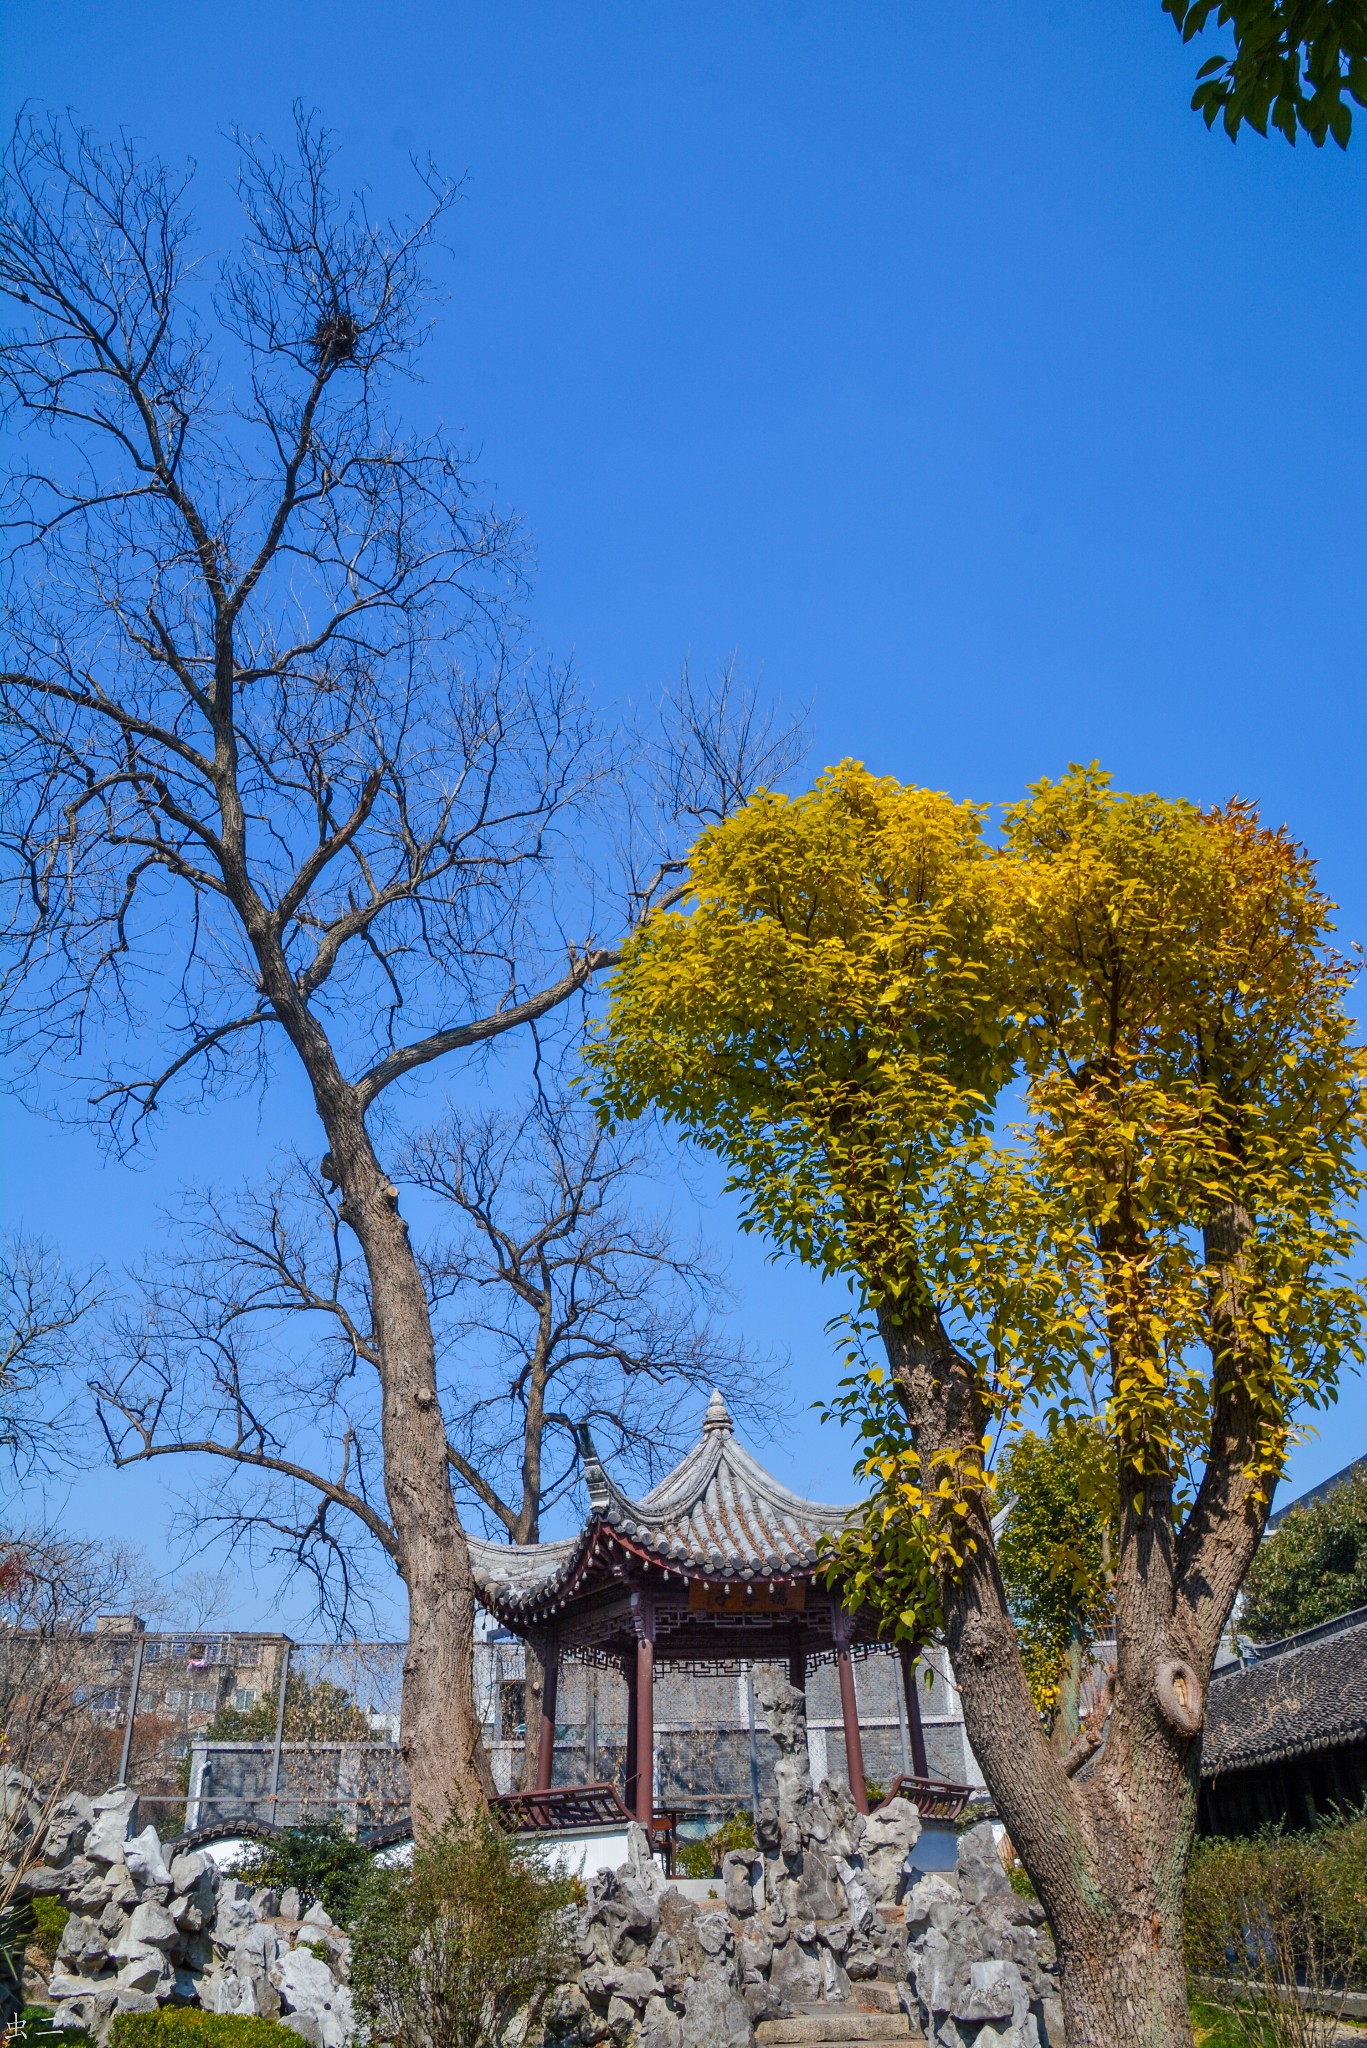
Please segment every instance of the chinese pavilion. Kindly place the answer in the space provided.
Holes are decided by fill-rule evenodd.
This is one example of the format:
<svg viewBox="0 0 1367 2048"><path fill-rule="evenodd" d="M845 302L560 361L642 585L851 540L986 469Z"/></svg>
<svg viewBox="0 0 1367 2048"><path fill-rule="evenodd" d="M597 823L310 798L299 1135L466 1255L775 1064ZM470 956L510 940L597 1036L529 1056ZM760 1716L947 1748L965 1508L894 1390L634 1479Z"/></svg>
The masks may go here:
<svg viewBox="0 0 1367 2048"><path fill-rule="evenodd" d="M591 1512L580 1534L566 1541L520 1546L470 1539L470 1552L481 1604L505 1626L536 1649L546 1672L538 1755L537 1789L551 1790L558 1668L565 1659L619 1668L629 1687L625 1804L648 1827L653 1822L654 1674L659 1665L724 1668L747 1662L786 1662L791 1683L801 1688L812 1662L836 1661L851 1791L860 1811L868 1811L852 1659L877 1643L876 1617L865 1607L850 1608L824 1579L818 1545L841 1530L855 1509L814 1503L789 1490L736 1441L731 1416L718 1390L707 1407L700 1440L672 1472L640 1500L631 1499L612 1481L586 1438L584 1466ZM903 1649L902 1665L914 1771L924 1782L926 1761L910 1648Z"/></svg>

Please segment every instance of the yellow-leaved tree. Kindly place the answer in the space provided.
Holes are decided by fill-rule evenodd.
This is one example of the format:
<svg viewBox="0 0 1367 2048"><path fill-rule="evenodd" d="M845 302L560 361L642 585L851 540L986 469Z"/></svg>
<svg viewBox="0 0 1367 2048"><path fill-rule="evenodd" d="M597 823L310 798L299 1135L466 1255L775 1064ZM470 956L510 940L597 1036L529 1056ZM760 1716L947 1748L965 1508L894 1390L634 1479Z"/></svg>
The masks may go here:
<svg viewBox="0 0 1367 2048"><path fill-rule="evenodd" d="M1183 1886L1196 1809L1201 1724L1213 1658L1300 1414L1332 1399L1344 1358L1356 1357L1363 1300L1349 1272L1357 1241L1347 1212L1362 1186L1363 1064L1344 1004L1350 975L1307 855L1238 802L1220 810L1116 791L1095 766L1034 787L990 840L986 810L845 763L797 799L764 793L697 843L685 905L649 919L627 946L594 1058L605 1115L631 1117L654 1107L726 1162L748 1226L822 1271L847 1277L887 1360L864 1398L870 1507L837 1556L848 1598L875 1602L891 1632L942 1622L975 1755L1055 1930L1072 2048L1173 2048L1190 2042L1181 1933ZM1117 1646L1114 1698L1060 1755L1032 1697L993 1542L993 1435L1042 1412L1053 1429L1090 1414L1104 1433L1120 1506L1111 1566Z"/></svg>

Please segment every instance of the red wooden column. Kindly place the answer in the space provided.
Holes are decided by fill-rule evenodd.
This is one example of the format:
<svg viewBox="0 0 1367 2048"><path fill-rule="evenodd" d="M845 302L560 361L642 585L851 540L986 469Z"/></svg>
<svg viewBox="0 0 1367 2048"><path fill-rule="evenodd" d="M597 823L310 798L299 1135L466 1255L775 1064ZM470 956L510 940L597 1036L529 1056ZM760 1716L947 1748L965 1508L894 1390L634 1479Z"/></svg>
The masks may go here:
<svg viewBox="0 0 1367 2048"><path fill-rule="evenodd" d="M638 1667L634 1652L623 1659L623 1674L626 1682L627 1698L624 1773L624 1803L633 1813L636 1809L638 1765Z"/></svg>
<svg viewBox="0 0 1367 2048"><path fill-rule="evenodd" d="M536 1787L536 1791L548 1791L552 1786L554 1762L554 1748L558 1693L559 1647L557 1635L553 1631L542 1644L543 1666L543 1680Z"/></svg>
<svg viewBox="0 0 1367 2048"><path fill-rule="evenodd" d="M836 1625L837 1660L843 1724L850 1789L857 1811L866 1814L869 1810L866 1789L853 1664L848 1638L848 1626L842 1615Z"/></svg>
<svg viewBox="0 0 1367 2048"><path fill-rule="evenodd" d="M654 1734L653 1702L654 1642L654 1607L643 1599L637 1613L635 1708L636 1734L636 1792L634 1807L637 1820L648 1827L653 1818Z"/></svg>
<svg viewBox="0 0 1367 2048"><path fill-rule="evenodd" d="M929 1776L924 1734L919 1702L919 1691L915 1677L916 1652L905 1642L899 1645L913 1772L917 1776L925 1779Z"/></svg>

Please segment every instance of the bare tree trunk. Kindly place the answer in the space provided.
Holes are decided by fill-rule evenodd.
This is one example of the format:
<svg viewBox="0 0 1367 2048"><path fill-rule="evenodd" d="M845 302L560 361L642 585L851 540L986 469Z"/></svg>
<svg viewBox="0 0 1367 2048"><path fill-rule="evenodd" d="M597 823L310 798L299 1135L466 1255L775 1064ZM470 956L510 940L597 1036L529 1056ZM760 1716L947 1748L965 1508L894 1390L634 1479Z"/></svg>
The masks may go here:
<svg viewBox="0 0 1367 2048"><path fill-rule="evenodd" d="M282 1018L314 1082L315 1101L331 1142L327 1167L343 1192L340 1214L360 1243L367 1272L379 1369L385 1490L410 1612L402 1691L401 1746L410 1777L413 1823L419 1835L436 1832L453 1811L473 1812L494 1790L474 1694L473 1657L476 1599L468 1548L450 1485L445 1425L437 1392L435 1348L427 1293L393 1186L378 1163L354 1089L345 1083L314 1020L291 1001L284 962L266 957L264 980L280 986Z"/></svg>
<svg viewBox="0 0 1367 2048"><path fill-rule="evenodd" d="M543 1647L539 1640L524 1638L524 1715L525 1735L520 1784L522 1791L536 1790L540 1753L540 1737L542 1710L546 1686L546 1668Z"/></svg>
<svg viewBox="0 0 1367 2048"><path fill-rule="evenodd" d="M437 1396L435 1351L426 1291L391 1184L384 1179L361 1129L365 1156L345 1162L334 1143L332 1157L345 1193L341 1214L355 1232L365 1256L382 1371L382 1429L386 1494L409 1604L409 1633L402 1694L402 1747L411 1780L414 1826L422 1833L440 1828L452 1809L469 1812L494 1790L473 1695L475 1589L466 1540L450 1487L444 1422Z"/></svg>

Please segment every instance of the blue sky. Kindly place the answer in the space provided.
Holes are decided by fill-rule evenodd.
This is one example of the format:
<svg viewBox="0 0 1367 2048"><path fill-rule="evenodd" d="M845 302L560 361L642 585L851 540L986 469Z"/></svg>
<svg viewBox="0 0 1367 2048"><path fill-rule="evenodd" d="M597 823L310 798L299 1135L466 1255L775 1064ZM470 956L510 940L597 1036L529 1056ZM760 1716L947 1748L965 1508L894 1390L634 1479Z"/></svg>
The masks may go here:
<svg viewBox="0 0 1367 2048"><path fill-rule="evenodd" d="M0 78L8 111L31 98L201 162L209 237L225 226L223 128L234 122L285 141L291 101L302 94L340 132L347 170L391 206L406 197L413 149L468 177L424 403L470 430L483 473L529 522L537 547L536 631L611 698L649 696L682 662L739 662L786 702L813 704L814 766L843 755L977 799L1005 799L1072 759L1100 758L1123 783L1209 800L1244 793L1311 844L1350 938L1367 937L1362 851L1365 251L1366 128L1344 155L1209 135L1187 106L1200 50L1183 49L1156 0L1068 6L877 4L405 4L146 0L135 9L11 0L0 23ZM156 1236L160 1208L185 1180L229 1177L301 1119L289 1084L266 1107L222 1105L180 1121L141 1167L102 1165L92 1141L0 1101L4 1209L79 1258L129 1259ZM749 1325L791 1348L799 1408L831 1377L820 1289L742 1246L735 1269ZM169 1473L83 1478L64 1506L76 1523L131 1534L161 1557ZM769 1460L797 1484L830 1498L847 1491L847 1456L804 1415ZM1309 1485L1365 1448L1367 1397L1356 1383L1292 1475ZM265 1586L240 1589L240 1620L269 1604Z"/></svg>

